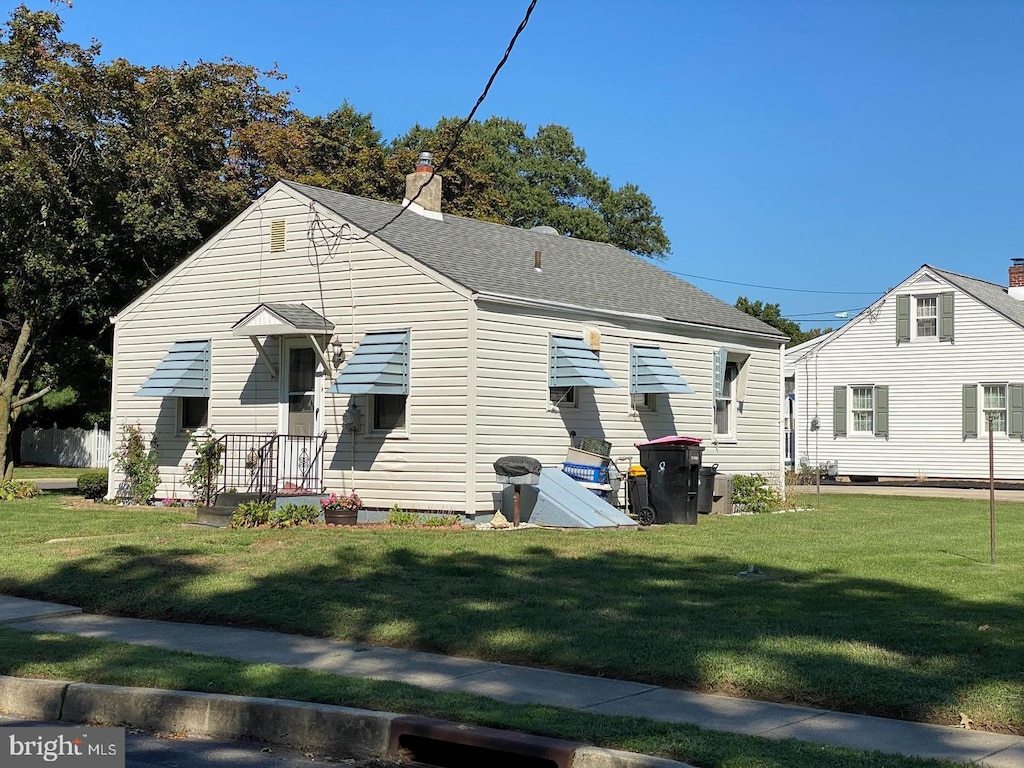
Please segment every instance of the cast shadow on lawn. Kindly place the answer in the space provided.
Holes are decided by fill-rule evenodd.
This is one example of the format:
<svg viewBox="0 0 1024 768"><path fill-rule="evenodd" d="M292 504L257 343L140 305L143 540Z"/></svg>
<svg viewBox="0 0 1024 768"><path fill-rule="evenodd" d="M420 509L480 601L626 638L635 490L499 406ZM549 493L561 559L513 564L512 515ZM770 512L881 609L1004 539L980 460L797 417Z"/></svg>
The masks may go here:
<svg viewBox="0 0 1024 768"><path fill-rule="evenodd" d="M204 581L222 570L215 555L180 549L158 551L122 545L63 565L53 574L33 580L6 579L9 592L75 602L94 612L273 629L433 651L886 716L943 722L996 697L1002 701L985 711L991 723L1024 727L1024 621L1019 598L982 604L956 601L940 591L822 571L808 572L774 569L763 579L739 578L747 564L711 554L685 561L619 550L569 556L545 545L527 544L513 554L417 551L404 546L372 550L352 540L329 552L333 561L304 564L298 558L267 576L252 576L236 588L204 589Z"/></svg>

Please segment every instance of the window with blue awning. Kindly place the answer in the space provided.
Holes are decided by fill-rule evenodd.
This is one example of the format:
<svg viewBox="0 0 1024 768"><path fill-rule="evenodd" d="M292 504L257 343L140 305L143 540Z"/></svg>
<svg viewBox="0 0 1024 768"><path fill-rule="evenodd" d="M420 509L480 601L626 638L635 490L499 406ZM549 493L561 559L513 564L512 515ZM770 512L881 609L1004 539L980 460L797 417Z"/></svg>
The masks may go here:
<svg viewBox="0 0 1024 768"><path fill-rule="evenodd" d="M612 378L601 362L598 356L582 339L562 336L551 336L549 344L549 387L574 387L612 388L619 386Z"/></svg>
<svg viewBox="0 0 1024 768"><path fill-rule="evenodd" d="M645 345L635 344L630 346L630 394L672 393L691 394L695 392L679 372L671 363L662 349L656 344Z"/></svg>
<svg viewBox="0 0 1024 768"><path fill-rule="evenodd" d="M327 392L341 394L409 395L410 331L366 333L357 348L338 375Z"/></svg>
<svg viewBox="0 0 1024 768"><path fill-rule="evenodd" d="M139 396L160 397L205 398L210 396L210 372L211 342L207 340L175 342L164 358L135 395Z"/></svg>

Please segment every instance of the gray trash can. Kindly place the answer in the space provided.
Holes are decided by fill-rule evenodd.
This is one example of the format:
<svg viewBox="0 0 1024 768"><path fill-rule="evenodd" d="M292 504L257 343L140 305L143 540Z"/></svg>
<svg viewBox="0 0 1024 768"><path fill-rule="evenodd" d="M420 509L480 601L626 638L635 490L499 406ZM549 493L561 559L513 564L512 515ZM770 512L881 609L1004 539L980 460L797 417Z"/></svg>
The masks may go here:
<svg viewBox="0 0 1024 768"><path fill-rule="evenodd" d="M709 466L701 466L699 473L699 479L697 499L697 512L703 514L707 514L712 511L714 495L715 476L716 476L718 464L713 464Z"/></svg>

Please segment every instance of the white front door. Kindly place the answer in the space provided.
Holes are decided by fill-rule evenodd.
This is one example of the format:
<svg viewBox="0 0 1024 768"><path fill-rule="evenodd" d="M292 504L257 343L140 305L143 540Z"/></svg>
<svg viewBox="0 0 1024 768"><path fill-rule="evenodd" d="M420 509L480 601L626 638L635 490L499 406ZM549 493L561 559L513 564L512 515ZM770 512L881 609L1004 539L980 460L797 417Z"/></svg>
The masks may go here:
<svg viewBox="0 0 1024 768"><path fill-rule="evenodd" d="M303 339L283 339L282 356L280 435L281 435L278 486L279 493L319 493L322 489L322 443L323 367L309 340Z"/></svg>

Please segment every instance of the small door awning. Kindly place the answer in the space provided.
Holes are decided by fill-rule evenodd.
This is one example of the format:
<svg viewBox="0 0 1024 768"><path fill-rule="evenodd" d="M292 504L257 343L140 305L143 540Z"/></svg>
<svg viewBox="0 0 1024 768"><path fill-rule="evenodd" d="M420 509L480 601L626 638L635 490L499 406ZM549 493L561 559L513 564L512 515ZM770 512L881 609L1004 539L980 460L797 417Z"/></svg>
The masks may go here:
<svg viewBox="0 0 1024 768"><path fill-rule="evenodd" d="M409 393L410 331L392 331L376 333L367 333L338 375L328 392L338 394L389 394L404 395Z"/></svg>
<svg viewBox="0 0 1024 768"><path fill-rule="evenodd" d="M657 345L630 345L630 394L669 393L691 394L695 392L671 363L662 349Z"/></svg>
<svg viewBox="0 0 1024 768"><path fill-rule="evenodd" d="M210 397L210 368L211 344L209 340L175 342L164 358L135 395L154 397Z"/></svg>
<svg viewBox="0 0 1024 768"><path fill-rule="evenodd" d="M549 347L549 387L577 386L582 387L605 388L618 387L602 364L598 356L582 339L560 336L551 336Z"/></svg>
<svg viewBox="0 0 1024 768"><path fill-rule="evenodd" d="M273 303L263 303L256 307L234 325L232 331L235 337L273 336L278 335L331 335L335 326L323 316L303 304Z"/></svg>

